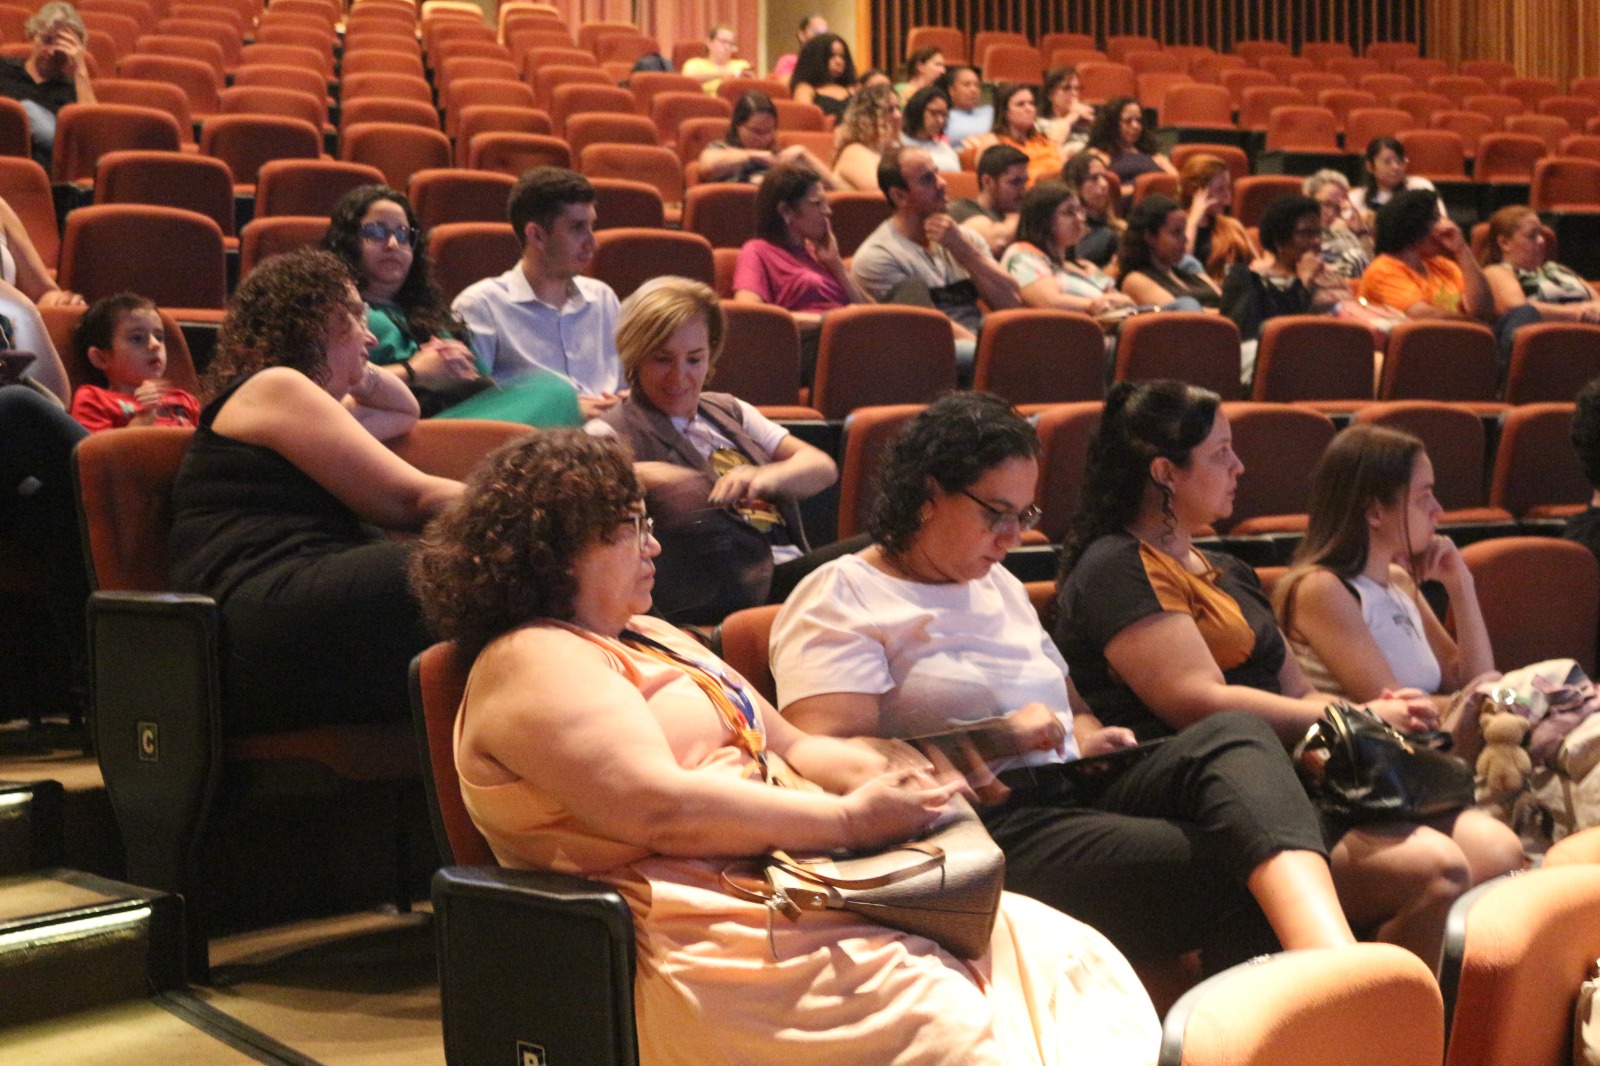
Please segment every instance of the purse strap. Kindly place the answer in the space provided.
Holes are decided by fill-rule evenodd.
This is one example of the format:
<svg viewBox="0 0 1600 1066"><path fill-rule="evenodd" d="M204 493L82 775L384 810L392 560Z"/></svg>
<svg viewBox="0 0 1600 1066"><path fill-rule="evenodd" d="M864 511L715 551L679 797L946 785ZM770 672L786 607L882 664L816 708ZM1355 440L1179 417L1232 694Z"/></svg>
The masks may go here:
<svg viewBox="0 0 1600 1066"><path fill-rule="evenodd" d="M633 649L678 667L698 686L723 717L733 734L735 744L757 762L763 782L771 782L765 734L756 708L744 686L723 670L694 660L637 631L625 630L618 636L622 643Z"/></svg>
<svg viewBox="0 0 1600 1066"><path fill-rule="evenodd" d="M945 853L941 846L924 841L913 841L897 845L892 851L913 851L925 855L923 859L907 867L870 877L853 879L819 872L814 866L828 859L797 860L781 849L773 849L765 861L798 878L831 888L853 890L879 888L905 880L944 865Z"/></svg>

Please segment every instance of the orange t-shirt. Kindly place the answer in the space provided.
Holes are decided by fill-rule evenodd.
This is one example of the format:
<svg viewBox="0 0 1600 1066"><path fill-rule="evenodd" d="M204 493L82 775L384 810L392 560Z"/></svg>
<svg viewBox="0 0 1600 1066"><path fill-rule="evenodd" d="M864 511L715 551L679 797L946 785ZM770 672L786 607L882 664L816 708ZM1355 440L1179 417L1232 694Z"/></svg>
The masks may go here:
<svg viewBox="0 0 1600 1066"><path fill-rule="evenodd" d="M1426 302L1444 311L1457 313L1461 311L1465 285L1464 273L1452 259L1441 256L1424 257L1425 274L1419 274L1396 257L1385 254L1378 256L1361 276L1358 295L1370 302L1405 311L1418 302Z"/></svg>

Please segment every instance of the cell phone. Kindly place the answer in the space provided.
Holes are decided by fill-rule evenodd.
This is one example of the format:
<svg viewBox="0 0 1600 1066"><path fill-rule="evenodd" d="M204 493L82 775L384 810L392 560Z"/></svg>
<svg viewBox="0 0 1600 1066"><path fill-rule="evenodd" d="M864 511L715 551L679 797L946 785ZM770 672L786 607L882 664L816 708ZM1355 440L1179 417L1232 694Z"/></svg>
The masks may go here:
<svg viewBox="0 0 1600 1066"><path fill-rule="evenodd" d="M938 748L958 767L965 765L968 752L974 750L983 761L988 762L1021 754L1009 723L1002 715L971 722L947 731L902 738L907 742L921 749Z"/></svg>
<svg viewBox="0 0 1600 1066"><path fill-rule="evenodd" d="M32 353L13 351L0 351L0 384L14 384L22 378L28 369L36 360L36 356Z"/></svg>
<svg viewBox="0 0 1600 1066"><path fill-rule="evenodd" d="M1069 779L1083 781L1099 779L1117 774L1148 757L1170 739L1164 737L1131 746L1054 765L1054 769Z"/></svg>

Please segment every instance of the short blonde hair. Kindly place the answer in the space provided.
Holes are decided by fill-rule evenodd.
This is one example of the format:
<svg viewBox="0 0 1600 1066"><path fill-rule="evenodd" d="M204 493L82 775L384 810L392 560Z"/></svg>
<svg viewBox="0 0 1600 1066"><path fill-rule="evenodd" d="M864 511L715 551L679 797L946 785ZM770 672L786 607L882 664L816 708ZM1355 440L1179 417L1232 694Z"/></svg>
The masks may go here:
<svg viewBox="0 0 1600 1066"><path fill-rule="evenodd" d="M677 331L698 315L705 317L708 339L708 373L714 370L724 341L725 319L719 299L711 288L700 282L679 276L662 276L647 281L621 304L615 344L629 385L636 387L639 367L648 356L660 350Z"/></svg>
<svg viewBox="0 0 1600 1066"><path fill-rule="evenodd" d="M25 33L29 39L39 38L54 30L64 27L69 28L76 34L81 42L87 43L87 29L81 17L73 5L62 0L53 0L40 8L25 24Z"/></svg>

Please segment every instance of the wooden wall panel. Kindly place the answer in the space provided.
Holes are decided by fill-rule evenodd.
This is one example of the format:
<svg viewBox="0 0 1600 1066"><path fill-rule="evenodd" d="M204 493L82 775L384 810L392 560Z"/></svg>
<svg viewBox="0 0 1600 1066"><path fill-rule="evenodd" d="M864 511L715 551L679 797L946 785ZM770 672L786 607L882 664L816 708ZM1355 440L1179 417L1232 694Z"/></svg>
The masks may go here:
<svg viewBox="0 0 1600 1066"><path fill-rule="evenodd" d="M1600 0L1426 0L1429 54L1453 63L1466 58L1489 58L1510 61L1524 74L1554 78L1563 84L1575 77L1600 75Z"/></svg>
<svg viewBox="0 0 1600 1066"><path fill-rule="evenodd" d="M1206 44L1225 51L1237 40L1264 38L1283 40L1296 46L1304 40L1344 40L1358 50L1371 40L1423 40L1430 9L1438 5L1511 4L1528 0L1326 0L1078 0L1073 4L1047 3L1042 0L859 0L857 7L872 45L872 64L898 66L908 29L918 25L953 25L969 31L1002 30L1026 33L1035 42L1048 32L1089 33L1101 40L1116 34L1146 34L1168 43ZM1572 2L1578 0L1538 0L1538 4ZM1599 6L1600 0L1582 0Z"/></svg>

